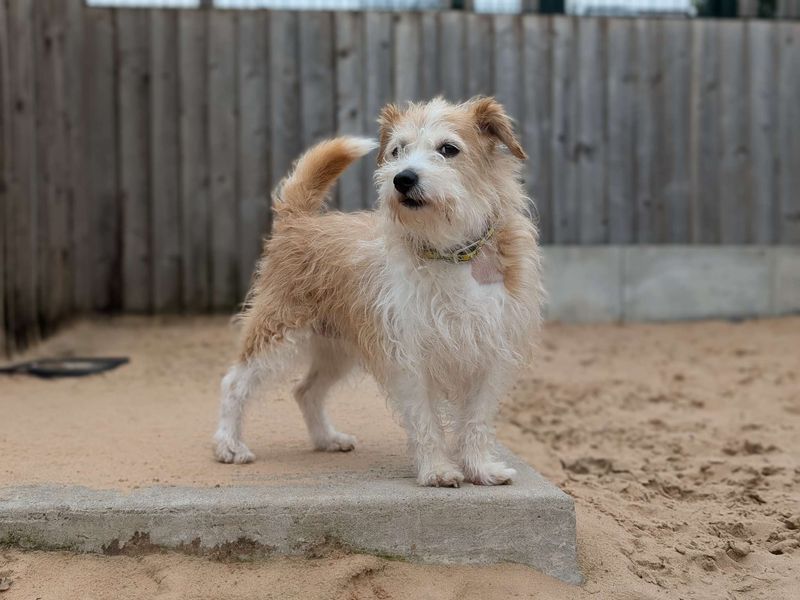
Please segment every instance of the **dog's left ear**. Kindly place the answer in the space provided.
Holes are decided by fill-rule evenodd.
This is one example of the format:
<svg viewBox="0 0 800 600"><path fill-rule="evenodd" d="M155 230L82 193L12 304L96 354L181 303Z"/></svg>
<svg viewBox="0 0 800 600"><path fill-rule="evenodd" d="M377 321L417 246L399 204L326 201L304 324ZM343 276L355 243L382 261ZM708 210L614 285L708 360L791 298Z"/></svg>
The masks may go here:
<svg viewBox="0 0 800 600"><path fill-rule="evenodd" d="M397 105L390 103L383 107L378 118L378 123L380 128L379 139L379 146L377 158L377 164L380 165L385 161L385 151L395 124L401 116L401 111Z"/></svg>
<svg viewBox="0 0 800 600"><path fill-rule="evenodd" d="M511 118L507 115L502 105L491 97L481 97L469 101L476 122L481 132L497 139L504 144L515 157L521 160L528 159L526 154L515 134Z"/></svg>

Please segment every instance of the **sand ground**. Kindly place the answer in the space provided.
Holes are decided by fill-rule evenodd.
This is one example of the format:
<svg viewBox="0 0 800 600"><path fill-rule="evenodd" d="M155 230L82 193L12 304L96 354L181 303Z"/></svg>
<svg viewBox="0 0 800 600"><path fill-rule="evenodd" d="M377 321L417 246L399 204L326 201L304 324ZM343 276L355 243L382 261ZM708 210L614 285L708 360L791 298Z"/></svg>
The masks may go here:
<svg viewBox="0 0 800 600"><path fill-rule="evenodd" d="M538 359L521 377L502 407L498 425L499 439L576 499L580 561L587 582L581 587L567 586L521 566L459 567L423 566L359 555L342 555L248 563L224 563L171 553L133 557L84 556L0 549L1 600L23 598L140 598L479 599L536 598L795 599L800 589L800 317L739 323L715 322L661 325L546 326ZM17 377L0 381L0 486L47 482L127 489L148 485L224 485L299 477L308 472L340 476L350 470L376 469L405 462L402 437L368 378L337 390L332 409L339 428L359 436L361 444L354 454L328 455L310 452L288 385L270 390L261 406L254 407L247 437L260 461L240 468L214 464L208 439L215 419L217 382L232 354L234 334L224 319L124 319L78 324L30 352L34 355L119 353L132 356L132 364L116 372L84 380L49 382Z"/></svg>

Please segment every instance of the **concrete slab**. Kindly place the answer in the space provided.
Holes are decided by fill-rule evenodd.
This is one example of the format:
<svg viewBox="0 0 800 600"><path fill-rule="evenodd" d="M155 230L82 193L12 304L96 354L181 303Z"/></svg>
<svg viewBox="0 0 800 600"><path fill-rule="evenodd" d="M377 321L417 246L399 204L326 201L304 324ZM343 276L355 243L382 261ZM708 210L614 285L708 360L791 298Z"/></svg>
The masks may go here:
<svg viewBox="0 0 800 600"><path fill-rule="evenodd" d="M625 320L635 321L743 317L752 317L771 314L772 280L770 250L764 247L730 246L632 246L623 248L623 313Z"/></svg>
<svg viewBox="0 0 800 600"><path fill-rule="evenodd" d="M622 286L622 246L545 246L543 250L543 274L547 296L545 315L547 319L568 322L608 322L617 321L622 318L621 290Z"/></svg>
<svg viewBox="0 0 800 600"><path fill-rule="evenodd" d="M388 474L379 480L365 474L306 485L199 488L151 487L129 493L70 487L28 487L0 490L0 541L38 548L58 548L111 554L140 552L162 547L215 556L290 555L321 555L330 547L433 563L484 563L511 562L529 565L567 582L580 582L575 543L575 515L572 499L517 460L512 460L521 475L512 486L485 488L468 485L458 489L418 488L409 472Z"/></svg>
<svg viewBox="0 0 800 600"><path fill-rule="evenodd" d="M800 247L784 246L778 246L773 249L774 255L774 268L773 311L775 315L800 314Z"/></svg>
<svg viewBox="0 0 800 600"><path fill-rule="evenodd" d="M520 475L513 485L491 488L466 485L459 489L425 489L414 484L403 435L370 378L357 379L336 389L329 403L336 426L360 439L356 451L348 453L313 453L291 390L300 373L264 390L263 401L250 409L245 438L258 459L250 465L223 465L213 461L210 440L216 416L219 379L234 352L235 335L225 319L123 319L79 324L32 350L27 356L129 355L132 363L119 370L87 379L44 381L20 377L4 379L0 391L4 413L14 415L14 427L4 428L0 440L0 541L24 546L110 553L150 551L160 547L220 556L322 553L331 546L428 562L516 562L530 565L568 582L579 581L575 542L575 515L572 500L517 459L510 457Z"/></svg>

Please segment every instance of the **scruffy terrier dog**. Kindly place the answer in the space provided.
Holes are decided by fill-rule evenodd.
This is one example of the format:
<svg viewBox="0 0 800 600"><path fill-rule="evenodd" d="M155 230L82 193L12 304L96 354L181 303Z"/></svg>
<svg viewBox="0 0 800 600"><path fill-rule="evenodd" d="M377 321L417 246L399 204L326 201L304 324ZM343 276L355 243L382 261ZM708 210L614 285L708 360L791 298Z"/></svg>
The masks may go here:
<svg viewBox="0 0 800 600"><path fill-rule="evenodd" d="M404 423L421 486L457 486L465 480L482 485L508 484L517 473L497 458L492 423L499 398L513 379L515 368L527 360L540 322L540 262L537 231L527 213L527 199L519 179L520 166L526 156L501 105L493 98L476 98L456 106L438 98L426 103L384 107L380 116L379 167L375 175L380 198L377 210L352 214L322 211L328 190L348 165L375 147L370 140L344 137L322 142L305 153L277 189L274 199L275 223L242 315L243 339L239 359L223 378L220 422L215 438L218 461L243 464L255 458L241 439L243 408L263 378L278 371L283 349L294 347L310 354L310 371L294 392L316 450L351 451L357 440L334 429L323 407L327 390L358 363L376 378Z"/></svg>

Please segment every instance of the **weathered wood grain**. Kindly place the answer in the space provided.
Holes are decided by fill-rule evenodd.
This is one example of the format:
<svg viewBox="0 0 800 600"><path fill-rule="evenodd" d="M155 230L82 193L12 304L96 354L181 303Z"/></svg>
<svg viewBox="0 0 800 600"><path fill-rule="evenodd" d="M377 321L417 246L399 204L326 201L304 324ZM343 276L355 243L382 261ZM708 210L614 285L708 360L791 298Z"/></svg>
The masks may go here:
<svg viewBox="0 0 800 600"><path fill-rule="evenodd" d="M431 98L442 93L441 82L439 71L439 37L438 14L432 11L422 13L421 18L422 40L421 45L422 63L424 67L422 71L422 93L425 98Z"/></svg>
<svg viewBox="0 0 800 600"><path fill-rule="evenodd" d="M451 101L459 101L465 99L467 94L465 72L465 44L466 40L465 31L465 15L461 12L441 12L439 16L439 70L441 82L440 87L445 98Z"/></svg>
<svg viewBox="0 0 800 600"><path fill-rule="evenodd" d="M720 39L720 79L725 83L720 88L720 143L719 152L720 210L720 241L725 244L746 243L752 239L749 229L752 223L749 188L749 173L750 159L747 141L747 107L745 35L746 30L743 21L730 20L719 23Z"/></svg>
<svg viewBox="0 0 800 600"><path fill-rule="evenodd" d="M691 115L691 181L692 243L720 243L719 199L720 190L718 173L719 121L719 40L717 23L706 20L691 21L692 43L691 76L692 80Z"/></svg>
<svg viewBox="0 0 800 600"><path fill-rule="evenodd" d="M357 13L335 13L337 133L341 134L364 135L364 112L361 74L364 65L362 28L364 15ZM367 206L364 180L364 162L357 162L348 169L339 180L339 190L338 205L340 209L347 211L359 210Z"/></svg>
<svg viewBox="0 0 800 600"><path fill-rule="evenodd" d="M691 203L690 168L690 113L691 31L682 20L664 20L658 24L662 31L662 68L663 84L662 89L664 96L663 111L659 119L659 128L663 142L663 175L661 182L667 220L664 240L671 243L688 243L691 235L690 207Z"/></svg>
<svg viewBox="0 0 800 600"><path fill-rule="evenodd" d="M579 241L584 244L600 244L608 241L608 220L605 157L606 159L605 112L606 48L605 21L598 19L583 19L578 21L578 91L577 156Z"/></svg>
<svg viewBox="0 0 800 600"><path fill-rule="evenodd" d="M494 88L493 72L495 44L493 34L493 18L487 15L471 13L466 16L466 52L467 74L467 96L486 95L492 95Z"/></svg>
<svg viewBox="0 0 800 600"><path fill-rule="evenodd" d="M334 84L334 39L333 14L326 12L312 12L303 16L299 23L300 49L301 123L303 148L307 148L323 139L333 136L336 130ZM272 178L281 177L280 172Z"/></svg>
<svg viewBox="0 0 800 600"><path fill-rule="evenodd" d="M115 16L118 70L118 103L120 114L126 116L119 120L119 182L122 217L122 297L124 310L134 312L149 312L153 307L152 235L151 173L150 115L151 103L150 14L144 10L116 11Z"/></svg>
<svg viewBox="0 0 800 600"><path fill-rule="evenodd" d="M778 162L777 134L778 96L776 92L777 62L777 37L773 35L772 23L753 20L747 23L749 96L748 132L752 164L751 174L752 214L752 242L768 244L778 241Z"/></svg>
<svg viewBox="0 0 800 600"><path fill-rule="evenodd" d="M237 227L239 219L237 180L237 72L236 49L236 16L234 12L211 11L209 15L208 86L210 197L211 241L212 307L216 310L229 310L237 303L239 252Z"/></svg>
<svg viewBox="0 0 800 600"><path fill-rule="evenodd" d="M616 244L625 244L634 242L636 193L636 113L638 76L635 28L631 20L613 19L608 21L607 42L607 104L606 109L607 151L606 155L609 241Z"/></svg>
<svg viewBox="0 0 800 600"><path fill-rule="evenodd" d="M7 229L6 258L10 267L6 274L8 334L14 348L23 348L39 336L37 274L38 270L37 235L37 204L35 96L33 2L29 0L6 3L9 52L8 73L5 79L11 102L10 120L7 141L10 150L6 163L7 191L6 200L8 204L6 212L11 226Z"/></svg>
<svg viewBox="0 0 800 600"><path fill-rule="evenodd" d="M783 244L800 244L800 100L800 33L800 23L789 21L778 24L778 40L780 56L777 91L779 100L778 113L778 141L777 146L780 158L779 181L780 207L780 226L779 241Z"/></svg>
<svg viewBox="0 0 800 600"><path fill-rule="evenodd" d="M55 0L40 0L34 4L34 26L36 117L36 151L38 228L37 233L39 318L42 335L48 335L63 316L71 311L71 249L69 225L72 218L67 190L68 186L67 144L64 118L66 103L64 80L65 22L65 5Z"/></svg>
<svg viewBox="0 0 800 600"><path fill-rule="evenodd" d="M273 187L288 173L292 163L300 153L302 148L301 140L298 134L301 130L300 121L301 116L298 98L300 91L298 56L298 14L280 11L270 14L269 34L269 68L271 84L270 96L271 140L270 156L271 160L271 176Z"/></svg>
<svg viewBox="0 0 800 600"><path fill-rule="evenodd" d="M9 245L7 238L12 231L9 168L9 156L11 152L10 129L11 125L12 103L10 85L9 38L7 0L0 0L0 357L10 355L14 348L11 343L11 338L7 334L10 328L10 323L6 310L6 274L13 268Z"/></svg>
<svg viewBox="0 0 800 600"><path fill-rule="evenodd" d="M86 228L80 241L88 251L88 264L78 263L76 275L83 277L83 270L87 269L88 279L76 281L76 285L85 287L78 296L79 307L105 311L117 310L122 306L121 263L122 246L120 201L118 197L117 156L117 108L115 96L116 83L114 18L112 10L88 8L84 12L84 32L85 38L83 72L84 121L86 150L86 204L76 211L75 221L86 221Z"/></svg>
<svg viewBox="0 0 800 600"><path fill-rule="evenodd" d="M176 312L181 306L181 233L178 75L178 44L177 11L156 10L151 12L151 68L152 74L151 97L152 114L150 122L151 128L151 196L152 206L153 304L158 312Z"/></svg>
<svg viewBox="0 0 800 600"><path fill-rule="evenodd" d="M181 268L183 309L192 312L204 312L212 308L211 236L212 232L210 199L209 118L209 93L208 80L210 60L208 54L209 35L206 11L180 11L178 27L180 127L181 162L180 166L181 184L182 261Z"/></svg>
<svg viewBox="0 0 800 600"><path fill-rule="evenodd" d="M413 101L422 99L421 80L421 23L418 13L404 13L394 17L394 61L393 65L394 75L394 97L397 102Z"/></svg>
<svg viewBox="0 0 800 600"><path fill-rule="evenodd" d="M394 16L387 13L367 12L364 17L365 85L364 108L364 135L378 139L377 119L382 107L395 99L394 94L393 61L393 22ZM377 148L362 159L362 170L367 207L373 207L377 199L373 177L376 165Z"/></svg>
<svg viewBox="0 0 800 600"><path fill-rule="evenodd" d="M665 241L665 208L660 179L663 175L661 168L662 146L663 136L658 124L663 105L663 77L660 60L661 35L656 22L649 20L636 20L636 32L638 67L636 116L637 120L636 159L637 170L636 181L635 234L634 239L640 243L657 243Z"/></svg>
<svg viewBox="0 0 800 600"><path fill-rule="evenodd" d="M533 201L532 213L539 226L541 242L550 243L553 238L553 200L552 196L550 151L552 123L551 90L551 37L550 20L534 17L525 17L522 22L523 32L522 60L524 65L522 76L522 114L518 116L521 126L522 143L529 157L524 172L527 190Z"/></svg>
<svg viewBox="0 0 800 600"><path fill-rule="evenodd" d="M577 143L577 92L575 79L576 67L576 38L574 28L574 20L566 17L553 17L552 22L552 83L551 94L552 119L551 142L551 188L553 224L553 242L562 244L577 243L579 238L578 223L577 176L575 147Z"/></svg>
<svg viewBox="0 0 800 600"><path fill-rule="evenodd" d="M520 84L522 77L521 34L521 23L519 19L510 15L496 15L493 19L494 96L504 105L507 112L513 119L518 120L522 118L521 109L521 88Z"/></svg>
<svg viewBox="0 0 800 600"><path fill-rule="evenodd" d="M256 263L261 253L263 238L268 234L270 217L270 175L269 168L270 140L269 105L270 89L268 53L268 13L260 11L251 15L240 15L238 25L238 110L239 118L238 149L239 241L239 261L237 298L245 298Z"/></svg>

